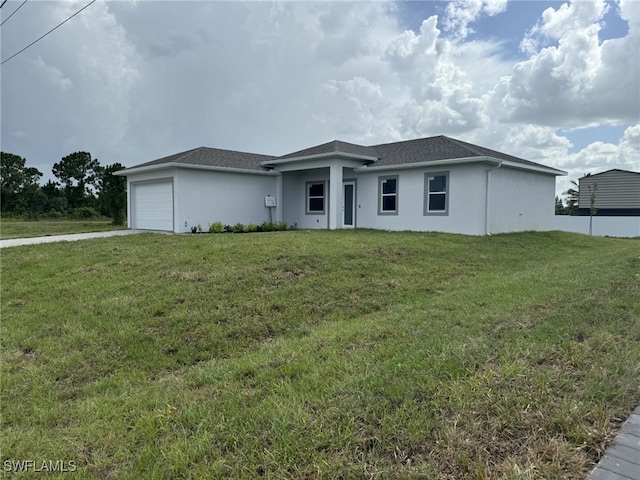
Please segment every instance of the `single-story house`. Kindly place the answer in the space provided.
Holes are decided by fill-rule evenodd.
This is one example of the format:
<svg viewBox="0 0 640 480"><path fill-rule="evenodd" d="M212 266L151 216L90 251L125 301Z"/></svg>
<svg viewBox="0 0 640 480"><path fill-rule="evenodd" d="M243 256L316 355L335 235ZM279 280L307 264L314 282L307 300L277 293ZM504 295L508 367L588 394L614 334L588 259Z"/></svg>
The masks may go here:
<svg viewBox="0 0 640 480"><path fill-rule="evenodd" d="M198 223L205 231L210 223L221 221L226 225L284 221L303 229L368 228L390 230L437 231L475 235L530 230L554 230L555 177L567 173L534 162L444 136L417 139L369 146L359 145L336 140L282 156L272 156L202 147L141 164L118 172L127 177L129 228L185 232Z"/></svg>
<svg viewBox="0 0 640 480"><path fill-rule="evenodd" d="M591 175L587 175L579 179L579 191L577 215L590 215L592 193L594 197L595 216L640 216L640 172L636 172L617 169L612 169L607 171Z"/></svg>

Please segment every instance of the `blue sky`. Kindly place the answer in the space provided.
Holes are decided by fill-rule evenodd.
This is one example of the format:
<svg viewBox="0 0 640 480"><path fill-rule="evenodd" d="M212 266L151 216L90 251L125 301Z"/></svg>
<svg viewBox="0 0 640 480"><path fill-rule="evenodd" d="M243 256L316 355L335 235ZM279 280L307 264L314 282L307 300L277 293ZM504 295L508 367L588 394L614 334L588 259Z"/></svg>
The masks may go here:
<svg viewBox="0 0 640 480"><path fill-rule="evenodd" d="M97 2L32 47L1 66L1 150L21 155L51 179L51 165L73 151L89 151L104 164L119 162L129 166L199 146L206 146L279 155L335 139L366 145L443 134L567 171L568 175L556 183L559 194L568 187L570 179L612 168L640 171L640 2L636 0L536 1L481 0L437 2L350 2L300 1L247 2L122 0ZM86 5L90 0L31 1L0 27L2 61ZM4 21L23 0L9 0L0 12Z"/></svg>

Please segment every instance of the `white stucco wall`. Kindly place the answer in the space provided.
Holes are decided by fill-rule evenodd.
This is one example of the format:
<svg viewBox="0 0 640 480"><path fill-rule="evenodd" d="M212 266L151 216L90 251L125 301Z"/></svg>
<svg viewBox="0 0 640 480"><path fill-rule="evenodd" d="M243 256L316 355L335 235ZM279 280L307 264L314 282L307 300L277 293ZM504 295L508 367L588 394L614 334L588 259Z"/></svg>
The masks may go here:
<svg viewBox="0 0 640 480"><path fill-rule="evenodd" d="M592 226L592 235L597 236L626 237L640 237L640 217L608 216L599 216L597 215L593 217ZM555 229L570 232L588 234L589 230L590 216L578 216L558 215L554 217Z"/></svg>
<svg viewBox="0 0 640 480"><path fill-rule="evenodd" d="M234 225L239 222L246 225L250 223L260 224L269 220L269 209L265 206L264 197L268 195L275 196L278 206L272 210L274 222L280 220L281 200L278 196L278 179L274 176L202 170L181 169L177 172L174 182L177 232L188 232L192 226L200 224L205 231L210 224L220 220L224 224Z"/></svg>
<svg viewBox="0 0 640 480"><path fill-rule="evenodd" d="M490 171L489 186L490 191L488 233L502 233L531 230L540 231L546 231L555 229L554 213L555 203L555 176L511 168L503 167Z"/></svg>
<svg viewBox="0 0 640 480"><path fill-rule="evenodd" d="M357 180L357 208L356 227L369 228L392 230L436 231L476 235L484 234L485 205L484 200L485 183L484 178L486 168L480 165L467 165L463 166L455 166L398 170L384 170L359 173ZM449 202L447 215L424 215L425 173L449 172L449 183L448 188ZM398 174L398 215L378 215L378 180L380 176L392 176Z"/></svg>
<svg viewBox="0 0 640 480"><path fill-rule="evenodd" d="M356 180L355 227L391 230L438 231L474 235L526 230L552 230L556 228L554 218L555 176L504 167L493 169L489 164L465 164L433 167L355 171L350 167L340 166L344 180ZM152 172L133 174L128 177L128 183L161 178L172 178L174 195L174 232L189 232L192 226L200 224L205 231L211 223L218 221L231 225L239 222L260 224L269 219L269 210L263 202L266 195L276 196L278 206L272 210L274 223L282 219L303 229L330 228L330 215L336 215L338 228L342 227L342 185L340 185L337 212L330 212L330 169L324 161L325 167L283 172L279 175L265 175L184 168L163 169ZM424 215L425 189L425 173L448 172L448 215ZM398 175L398 214L378 214L379 177ZM306 183L311 181L325 181L325 211L322 215L306 213ZM489 214L487 218L487 178L489 170ZM129 204L129 221L132 217Z"/></svg>
<svg viewBox="0 0 640 480"><path fill-rule="evenodd" d="M319 168L295 172L284 172L282 177L283 191L283 220L290 224L297 223L297 228L306 229L323 229L328 228L329 208L329 168ZM306 214L306 182L325 181L325 214L320 214L316 213L310 214Z"/></svg>

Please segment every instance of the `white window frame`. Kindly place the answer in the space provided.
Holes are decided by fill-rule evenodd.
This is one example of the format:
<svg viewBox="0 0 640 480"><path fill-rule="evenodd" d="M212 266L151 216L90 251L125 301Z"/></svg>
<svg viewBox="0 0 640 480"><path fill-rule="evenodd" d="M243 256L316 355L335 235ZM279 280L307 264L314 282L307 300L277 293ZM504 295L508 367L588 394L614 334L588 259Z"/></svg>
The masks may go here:
<svg viewBox="0 0 640 480"><path fill-rule="evenodd" d="M378 177L378 215L398 215L399 207L399 175L393 175L391 176L382 176ZM384 210L384 198L388 197L395 197L395 210ZM396 184L395 192L391 193L384 193L384 189L383 185L389 180L395 180Z"/></svg>
<svg viewBox="0 0 640 480"><path fill-rule="evenodd" d="M326 211L326 181L307 181L305 184L305 189L306 215L324 215ZM311 199L322 199L322 210L311 210ZM311 187L315 185L322 185L323 192L321 196L317 195L311 196Z"/></svg>
<svg viewBox="0 0 640 480"><path fill-rule="evenodd" d="M424 179L424 215L434 215L447 216L449 212L450 182L450 171L440 171L438 172L426 172ZM445 186L444 191L430 192L430 179L439 176L445 176ZM430 200L432 195L445 195L445 205L444 210L434 210L430 209Z"/></svg>

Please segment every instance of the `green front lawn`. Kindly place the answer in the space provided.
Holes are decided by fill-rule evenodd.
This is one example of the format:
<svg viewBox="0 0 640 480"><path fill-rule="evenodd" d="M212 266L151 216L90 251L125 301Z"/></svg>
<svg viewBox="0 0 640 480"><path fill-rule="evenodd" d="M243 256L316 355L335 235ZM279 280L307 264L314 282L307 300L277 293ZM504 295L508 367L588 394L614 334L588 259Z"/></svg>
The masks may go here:
<svg viewBox="0 0 640 480"><path fill-rule="evenodd" d="M150 234L5 249L1 257L1 462L24 459L73 461L78 466L74 478L427 478L584 479L623 420L640 400L640 241L558 233L526 233L483 237L357 230L178 236Z"/></svg>
<svg viewBox="0 0 640 480"><path fill-rule="evenodd" d="M127 229L126 225L120 226L113 225L111 219L93 220L72 220L68 219L60 220L48 220L26 221L21 219L3 218L0 221L0 239L21 238L68 234L94 232Z"/></svg>

